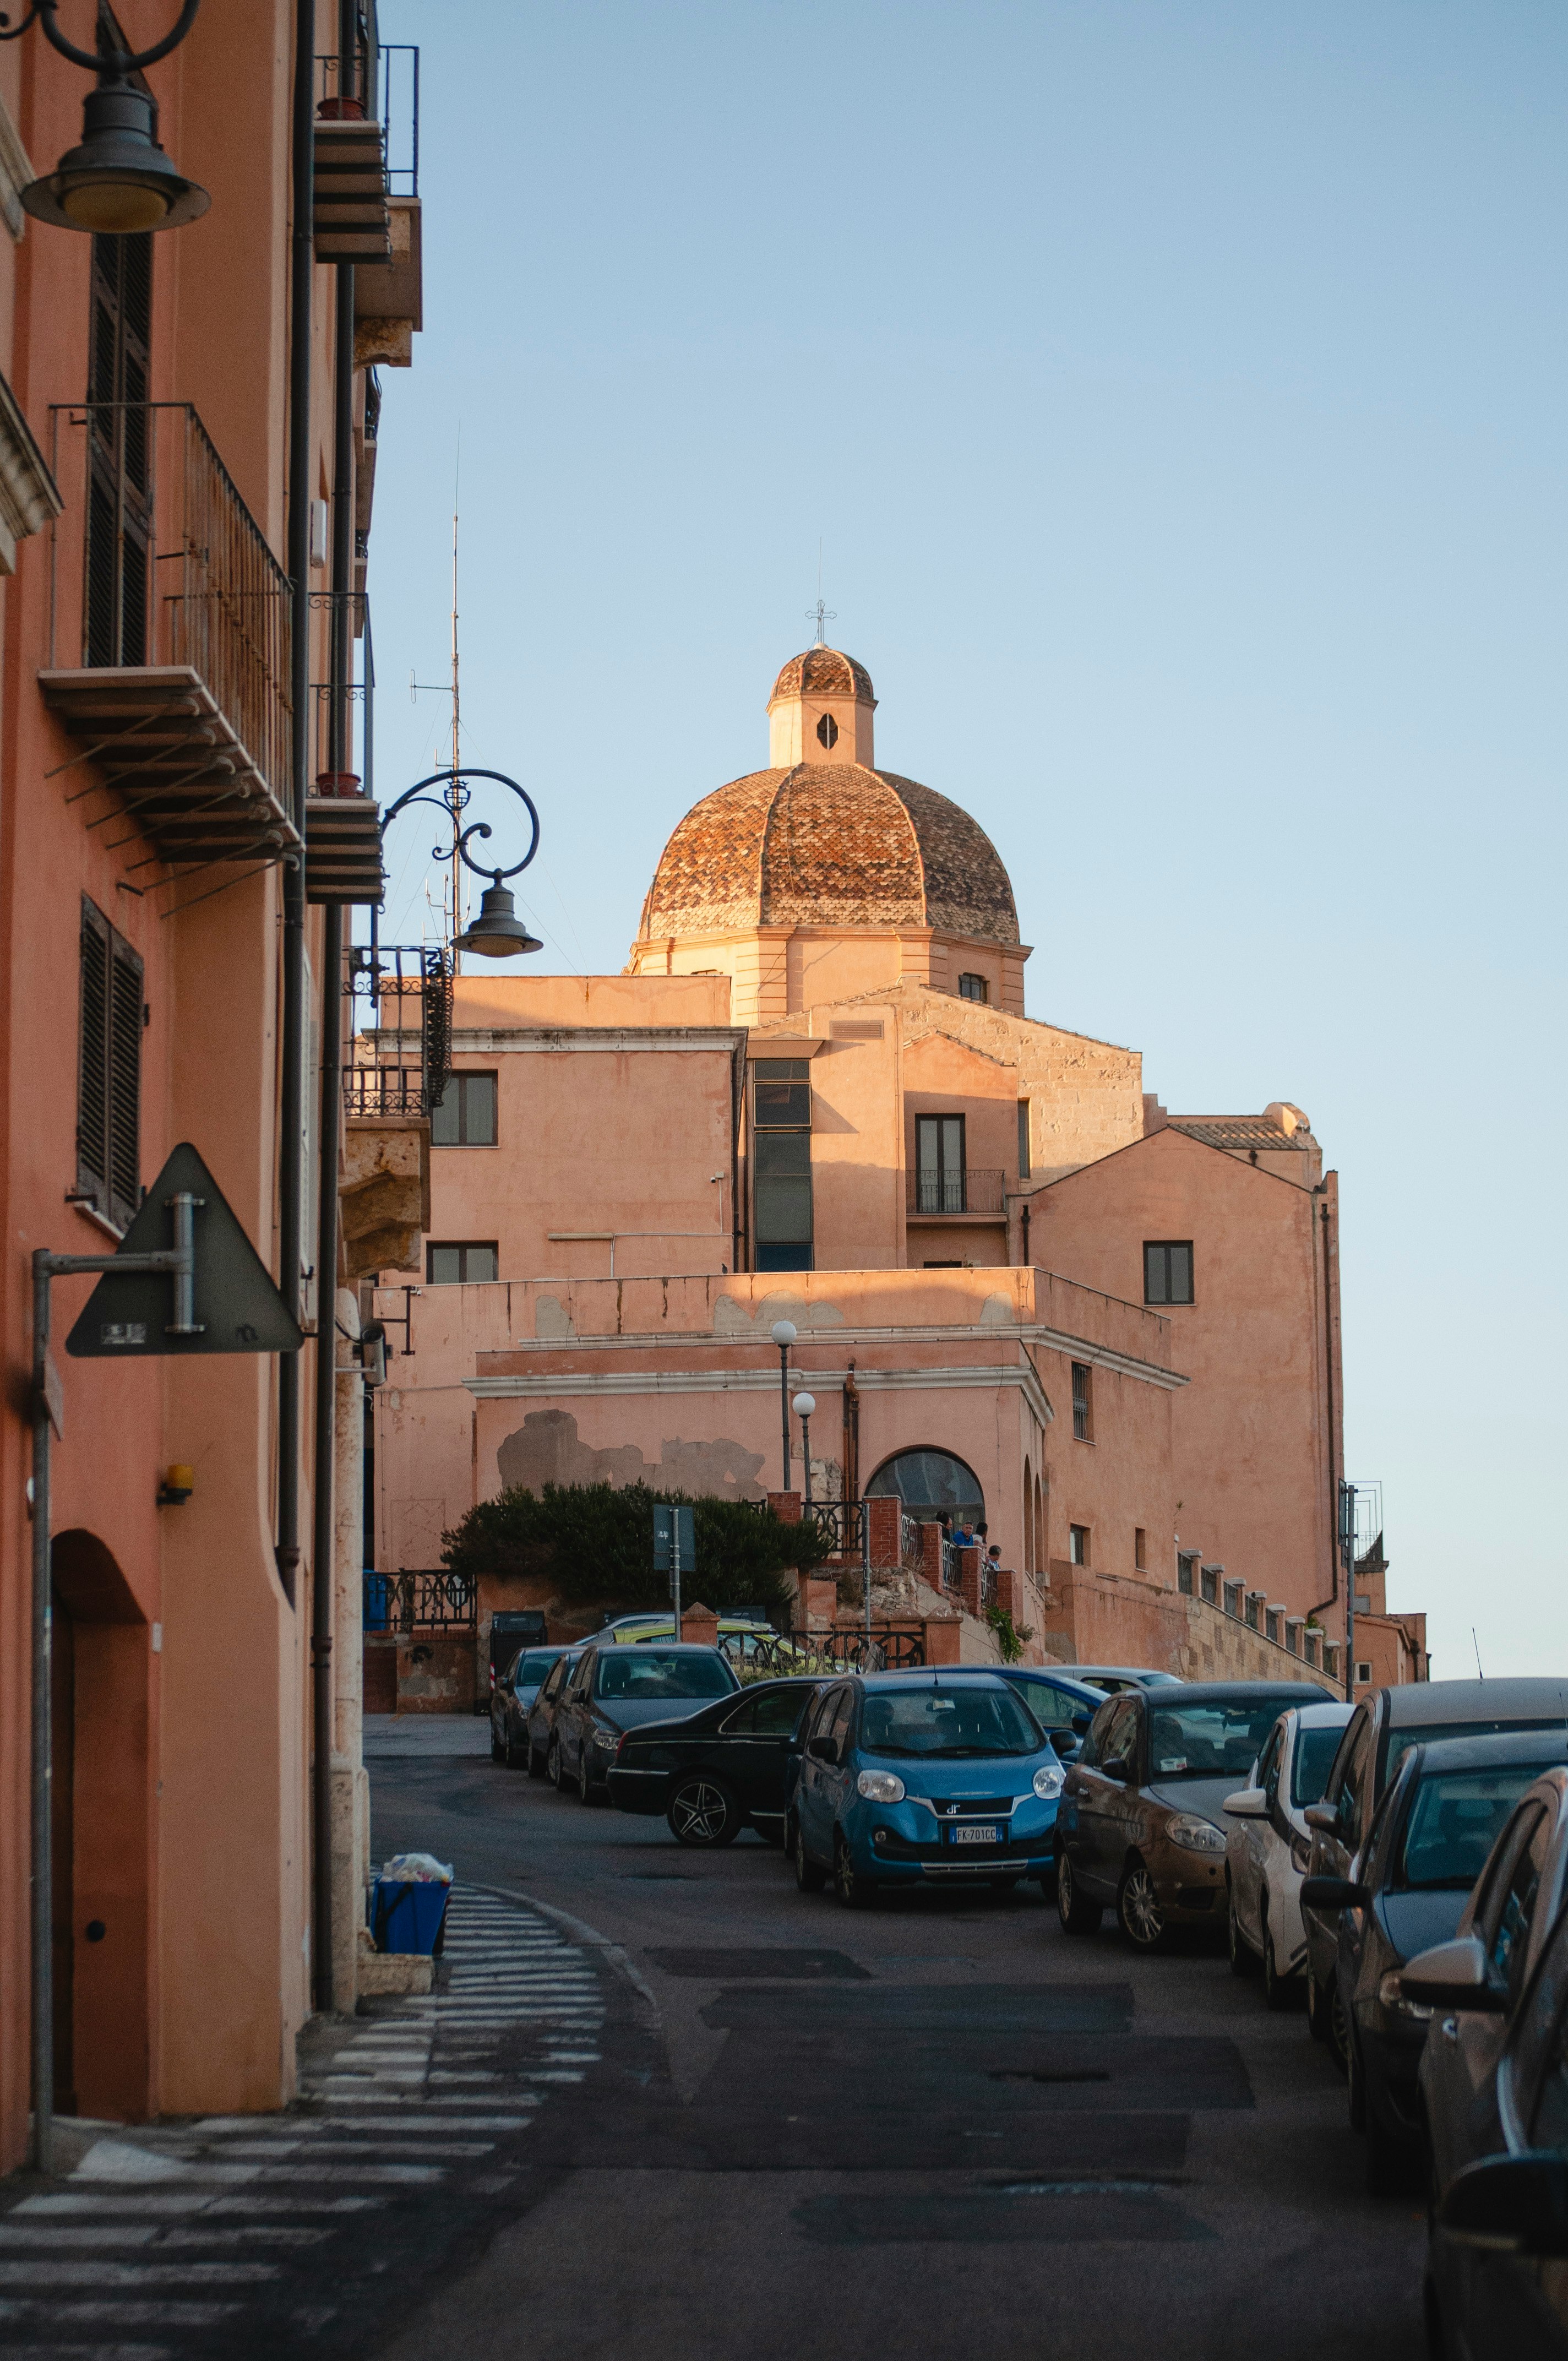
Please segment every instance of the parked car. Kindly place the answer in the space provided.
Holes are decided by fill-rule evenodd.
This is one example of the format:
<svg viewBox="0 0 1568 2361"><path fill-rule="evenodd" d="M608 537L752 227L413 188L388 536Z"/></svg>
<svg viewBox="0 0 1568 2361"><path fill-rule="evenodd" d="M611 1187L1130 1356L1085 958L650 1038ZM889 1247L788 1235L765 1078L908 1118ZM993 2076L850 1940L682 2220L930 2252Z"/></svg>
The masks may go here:
<svg viewBox="0 0 1568 2361"><path fill-rule="evenodd" d="M1104 1693L1078 1679L1076 1673L1051 1666L1004 1664L992 1665L942 1666L943 1678L999 1676L1010 1683L1021 1695L1064 1759L1071 1759L1093 1716L1104 1701ZM930 1678L929 1666L887 1668L910 1679Z"/></svg>
<svg viewBox="0 0 1568 2361"><path fill-rule="evenodd" d="M546 1646L548 1640L545 1612L541 1609L498 1609L491 1615L488 1637L488 1689L493 1697L500 1675L522 1648Z"/></svg>
<svg viewBox="0 0 1568 2361"><path fill-rule="evenodd" d="M1366 2182L1376 2194L1401 2186L1425 2148L1425 2127L1418 2075L1432 2008L1403 1992L1400 1972L1409 1959L1453 1938L1472 1890L1520 1798L1544 1768L1568 1752L1568 1729L1549 1733L1512 1732L1419 1744L1407 1751L1351 1878L1312 1877L1304 1882L1303 1901L1338 1922L1336 1983L1343 2013L1352 2126L1366 2134Z"/></svg>
<svg viewBox="0 0 1568 2361"><path fill-rule="evenodd" d="M1170 1684L1125 1690L1099 1708L1076 1761L1068 1767L1057 1842L1058 1910L1064 1930L1075 1936L1095 1931L1107 1906L1114 1907L1122 1931L1137 1950L1155 1950L1173 1925L1216 1926L1224 1894L1225 1833L1218 1821L1225 1798L1249 1772L1281 1710L1306 1701L1329 1702L1323 1691L1305 1683Z"/></svg>
<svg viewBox="0 0 1568 2361"><path fill-rule="evenodd" d="M1095 1688L1104 1695L1117 1695L1131 1689L1145 1689L1170 1685L1185 1686L1178 1675L1156 1669L1124 1666L1073 1664L1070 1669L1073 1677Z"/></svg>
<svg viewBox="0 0 1568 2361"><path fill-rule="evenodd" d="M565 1648L540 1688L523 1719L525 1760L530 1777L543 1778L546 1774L550 1735L564 1690L583 1653L581 1645Z"/></svg>
<svg viewBox="0 0 1568 2361"><path fill-rule="evenodd" d="M769 1842L783 1843L789 1800L798 1773L801 1728L808 1708L824 1686L821 1678L800 1677L754 1683L734 1697L703 1707L685 1719L647 1723L623 1735L606 1773L609 1799L622 1811L664 1816L677 1841L691 1848L728 1845L748 1825Z"/></svg>
<svg viewBox="0 0 1568 2361"><path fill-rule="evenodd" d="M1568 1773L1553 1767L1534 1782L1516 1807L1461 1916L1454 1938L1410 1960L1400 1979L1404 1997L1436 2018L1422 2052L1420 2079L1432 2149L1432 2207L1425 2293L1429 2351L1439 2361L1563 2361L1568 2344L1568 2056L1563 2038L1568 1991Z"/></svg>
<svg viewBox="0 0 1568 2361"><path fill-rule="evenodd" d="M562 1646L524 1648L517 1653L494 1685L490 1700L491 1759L515 1768L525 1763L529 1752L528 1716L548 1675L565 1652Z"/></svg>
<svg viewBox="0 0 1568 2361"><path fill-rule="evenodd" d="M565 1685L550 1725L546 1774L558 1791L574 1783L581 1800L587 1804L602 1789L608 1770L624 1732L645 1722L682 1719L681 1707L692 1713L712 1699L735 1694L740 1683L719 1650L701 1644L651 1643L631 1647L587 1644Z"/></svg>
<svg viewBox="0 0 1568 2361"><path fill-rule="evenodd" d="M779 1633L766 1619L745 1614L722 1616L718 1620L718 1645L737 1664L767 1664L779 1648ZM644 1644L652 1642L669 1642L675 1637L673 1612L653 1610L619 1618L593 1636L595 1645Z"/></svg>
<svg viewBox="0 0 1568 2361"><path fill-rule="evenodd" d="M868 1906L886 1889L956 1881L1014 1887L1021 1878L1047 1873L1063 1770L1057 1753L1014 1686L993 1673L953 1677L938 1667L921 1678L899 1674L857 1675L832 1682L811 1710L786 1838L801 1891L818 1892L831 1875L839 1899L851 1907Z"/></svg>
<svg viewBox="0 0 1568 2361"><path fill-rule="evenodd" d="M1293 1708L1279 1717L1264 1745L1247 1787L1226 1798L1223 1808L1230 1823L1226 1850L1227 1935L1232 1971L1248 1974L1261 1962L1266 2002L1272 2009L1288 2005L1300 1989L1307 1944L1299 1907L1299 1886L1310 1859L1311 1838L1304 1810L1321 1800L1342 1733L1352 1714L1349 1704L1322 1704Z"/></svg>
<svg viewBox="0 0 1568 2361"><path fill-rule="evenodd" d="M1322 1800L1305 1813L1313 1836L1309 1874L1349 1877L1405 1752L1416 1744L1516 1729L1541 1730L1563 1727L1564 1683L1550 1677L1410 1684L1382 1689L1358 1703L1340 1742ZM1336 2008L1334 1981L1338 1947L1338 1920L1303 1902L1302 1914L1307 1940L1308 2022L1314 2037L1328 2040L1344 2066L1343 2026Z"/></svg>

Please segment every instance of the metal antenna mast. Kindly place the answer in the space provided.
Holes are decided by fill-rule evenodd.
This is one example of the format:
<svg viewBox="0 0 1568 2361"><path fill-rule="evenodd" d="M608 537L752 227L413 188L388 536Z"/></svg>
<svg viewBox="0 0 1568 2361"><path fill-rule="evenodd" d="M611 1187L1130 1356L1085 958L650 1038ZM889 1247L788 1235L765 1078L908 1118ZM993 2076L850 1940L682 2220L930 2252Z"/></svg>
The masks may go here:
<svg viewBox="0 0 1568 2361"><path fill-rule="evenodd" d="M448 940L454 943L464 929L462 864L457 856L465 812L472 792L462 784L458 580L459 577L460 430L455 473L452 554L451 653L450 684L422 684L411 675L411 695L416 701L419 692L448 695L451 704L450 790L448 799L452 821L452 843L449 856L450 887L444 879L443 907ZM461 954L454 951L454 972L458 971Z"/></svg>

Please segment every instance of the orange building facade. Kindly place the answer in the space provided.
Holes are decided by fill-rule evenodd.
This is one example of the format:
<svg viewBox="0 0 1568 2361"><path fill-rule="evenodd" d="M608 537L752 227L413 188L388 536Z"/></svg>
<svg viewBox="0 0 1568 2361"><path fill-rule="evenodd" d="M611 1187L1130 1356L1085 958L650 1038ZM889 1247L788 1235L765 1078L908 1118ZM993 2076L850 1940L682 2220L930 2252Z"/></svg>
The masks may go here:
<svg viewBox="0 0 1568 2361"><path fill-rule="evenodd" d="M0 624L5 657L0 692L0 1317L6 1368L0 1455L0 2170L22 2160L28 2132L31 1254L111 1254L171 1148L192 1141L269 1270L315 1328L310 1206L296 1272L281 1268L280 1175L292 1160L306 1188L324 1152L314 1107L291 1142L283 1074L285 882L302 873L304 816L294 796L288 548L292 134L297 8L270 1L203 10L186 40L147 71L163 146L212 198L204 217L159 235L83 236L27 218L16 192L80 138L85 77L32 33L0 49ZM276 2106L293 2088L295 2032L311 2006L309 1620L314 1344L298 1357L304 1414L295 1437L303 1552L298 1569L279 1560L280 1359L248 1352L192 1360L71 1358L63 1341L93 1281L57 1279L52 1322L61 1412L52 1466L55 2109L106 2119ZM407 359L356 326L350 475L334 457L337 275L313 269L309 475L322 514L308 593L332 589L325 518L345 500L367 534L375 359ZM117 0L125 38L151 46L170 27L162 0ZM329 599L322 598L310 658L312 682L328 679ZM319 1001L323 913L305 914L307 979ZM323 6L310 53L336 49L338 12ZM187 1499L163 1481L172 1464L193 1471Z"/></svg>

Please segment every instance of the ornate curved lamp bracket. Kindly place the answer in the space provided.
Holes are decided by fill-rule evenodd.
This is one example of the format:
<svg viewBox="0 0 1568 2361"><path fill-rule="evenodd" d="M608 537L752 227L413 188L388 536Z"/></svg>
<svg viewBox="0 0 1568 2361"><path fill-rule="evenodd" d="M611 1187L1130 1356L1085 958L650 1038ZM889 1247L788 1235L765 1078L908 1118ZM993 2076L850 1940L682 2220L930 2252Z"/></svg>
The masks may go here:
<svg viewBox="0 0 1568 2361"><path fill-rule="evenodd" d="M20 25L11 27L8 15L0 13L0 40L16 39L38 21L47 38L59 53L86 71L120 76L147 67L161 60L184 39L196 17L201 0L185 0L176 25L162 41L141 52L114 50L84 52L60 32L55 15L59 0L33 0Z"/></svg>
<svg viewBox="0 0 1568 2361"><path fill-rule="evenodd" d="M472 779L485 779L507 787L521 801L530 817L532 831L524 857L511 867L492 867L471 858L467 847L472 838L488 839L492 832L489 824L480 820L463 829L452 845L433 847L433 858L445 862L456 856L476 874L488 877L495 885L525 869L536 855L541 837L538 812L527 792L510 776L486 769L466 766L430 775L399 796L386 810L379 824L383 837L390 822L411 805L420 803L446 812L455 822L470 800L470 790L461 783ZM444 790L439 797L423 792L439 785Z"/></svg>

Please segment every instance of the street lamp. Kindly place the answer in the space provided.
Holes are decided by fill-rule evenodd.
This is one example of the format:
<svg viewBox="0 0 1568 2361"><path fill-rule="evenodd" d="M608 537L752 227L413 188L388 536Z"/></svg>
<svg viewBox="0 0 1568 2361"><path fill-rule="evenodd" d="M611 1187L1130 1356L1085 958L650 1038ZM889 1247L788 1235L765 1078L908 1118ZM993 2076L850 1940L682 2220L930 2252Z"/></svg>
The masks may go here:
<svg viewBox="0 0 1568 2361"><path fill-rule="evenodd" d="M86 233L128 235L183 225L209 211L211 197L203 188L181 175L157 140L158 104L133 78L181 43L195 19L200 0L186 0L172 31L150 49L134 53L110 44L86 52L65 38L54 20L58 0L34 0L20 26L0 30L0 39L16 39L36 21L53 48L67 60L95 75L97 83L83 102L83 140L61 158L53 173L34 181L20 192L20 203L29 214L49 224Z"/></svg>
<svg viewBox="0 0 1568 2361"><path fill-rule="evenodd" d="M454 940L454 951L468 950L497 960L539 951L543 947L517 916L513 896L501 881L525 869L536 855L541 837L537 809L524 789L508 775L488 770L462 766L428 776L398 798L386 811L379 825L383 840L389 823L416 801L447 812L452 821L453 840L449 848L433 847L433 858L444 861L460 861L476 874L491 878L482 896L479 917ZM476 778L490 780L510 789L523 803L532 822L532 836L523 858L510 868L491 867L471 859L467 848L472 837L490 838L489 823L479 821L459 829L460 818L468 803L470 791L462 782ZM424 792L436 785L443 790L438 797Z"/></svg>
<svg viewBox="0 0 1568 2361"><path fill-rule="evenodd" d="M783 1471L783 1488L786 1493L790 1490L791 1451L789 1420L788 1371L788 1353L797 1337L796 1324L782 1318L772 1325L772 1337L780 1353L780 1368Z"/></svg>
<svg viewBox="0 0 1568 2361"><path fill-rule="evenodd" d="M815 1398L804 1389L794 1397L793 1407L802 1424L802 1452L804 1466L804 1514L810 1517L812 1508L811 1487L811 1466L809 1452L809 1421L817 1407Z"/></svg>

